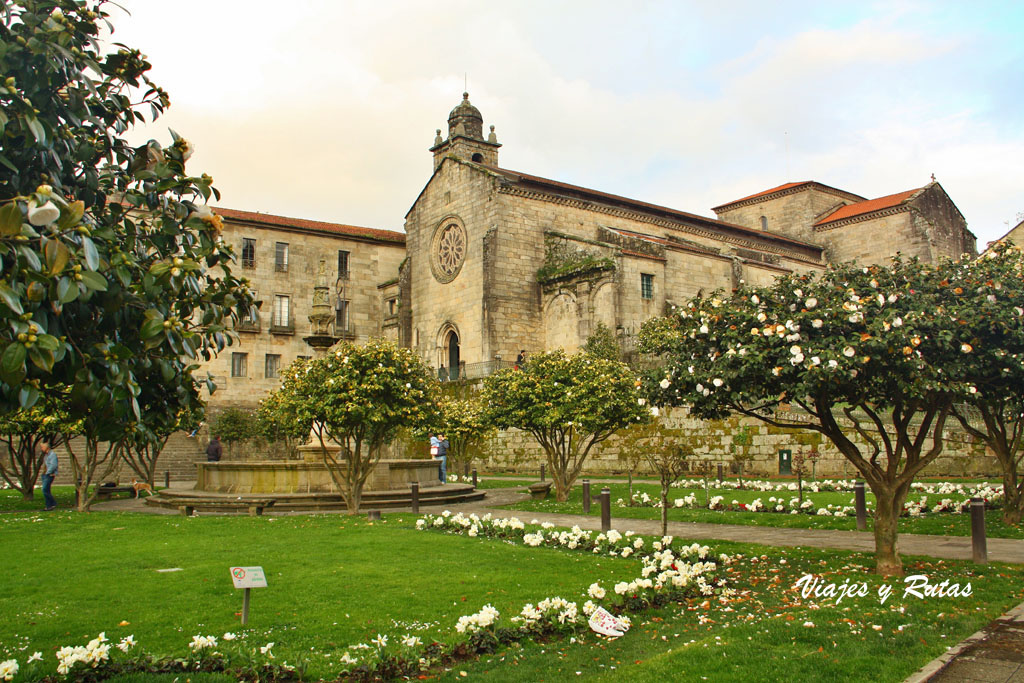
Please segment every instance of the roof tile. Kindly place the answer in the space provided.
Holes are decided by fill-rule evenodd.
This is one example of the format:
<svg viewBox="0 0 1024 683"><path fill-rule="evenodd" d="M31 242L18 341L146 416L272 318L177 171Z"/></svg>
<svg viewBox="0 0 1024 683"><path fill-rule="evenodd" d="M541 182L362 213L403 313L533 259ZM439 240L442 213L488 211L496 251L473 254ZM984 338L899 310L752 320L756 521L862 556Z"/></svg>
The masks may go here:
<svg viewBox="0 0 1024 683"><path fill-rule="evenodd" d="M919 191L920 188L874 199L843 206L817 222L813 225L818 226L892 207L899 206Z"/></svg>
<svg viewBox="0 0 1024 683"><path fill-rule="evenodd" d="M284 217L271 214L253 212L222 207L212 207L216 213L226 219L241 220L253 222L275 227L294 228L302 230L309 230L404 244L407 236L403 233L386 230L303 219Z"/></svg>

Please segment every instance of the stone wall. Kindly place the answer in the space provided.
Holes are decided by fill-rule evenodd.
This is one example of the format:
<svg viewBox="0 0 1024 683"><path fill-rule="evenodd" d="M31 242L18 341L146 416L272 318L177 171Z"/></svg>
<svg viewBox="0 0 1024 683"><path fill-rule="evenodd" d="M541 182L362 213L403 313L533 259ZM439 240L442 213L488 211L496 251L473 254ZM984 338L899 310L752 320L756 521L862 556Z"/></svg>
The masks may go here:
<svg viewBox="0 0 1024 683"><path fill-rule="evenodd" d="M725 420L702 421L690 418L685 409L673 409L667 417L659 418L668 430L679 430L700 442L692 458L694 472L705 462L725 464L727 471L736 469L729 450L734 436L740 428L746 428L752 435L749 451L753 458L743 466L745 475L764 477L779 475L779 451L785 449L793 454L809 452L814 444L822 455L815 466L817 477L857 477L857 470L827 441L818 441L815 433L803 430L776 428L752 418L733 417ZM962 431L947 424L944 453L924 471L924 476L955 476L974 475L1000 479L1000 467L995 457ZM507 430L500 433L483 448L487 455L477 466L481 470L513 471L535 473L544 460L543 452L530 434L519 430ZM584 469L589 474L621 474L629 470L619 437L614 436L607 441L594 447ZM650 473L648 463L640 462L639 473ZM853 441L863 444L859 437Z"/></svg>
<svg viewBox="0 0 1024 683"><path fill-rule="evenodd" d="M759 230L764 229L769 232L784 235L804 241L817 244L819 239L814 232L812 225L823 216L836 208L862 199L855 195L831 188L811 184L778 193L773 193L758 199L723 208L715 212L720 220Z"/></svg>

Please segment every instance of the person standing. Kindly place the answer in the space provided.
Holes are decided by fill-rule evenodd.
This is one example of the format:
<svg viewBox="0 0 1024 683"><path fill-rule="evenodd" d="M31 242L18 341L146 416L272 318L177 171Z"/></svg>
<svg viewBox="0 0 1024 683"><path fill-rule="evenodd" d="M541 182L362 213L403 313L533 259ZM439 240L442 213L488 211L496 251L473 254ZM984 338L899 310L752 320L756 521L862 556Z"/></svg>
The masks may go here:
<svg viewBox="0 0 1024 683"><path fill-rule="evenodd" d="M219 435L214 435L206 450L208 462L216 462L220 461L222 454L222 446Z"/></svg>
<svg viewBox="0 0 1024 683"><path fill-rule="evenodd" d="M522 349L517 356L514 367L515 370L519 370L521 366L525 363L526 357L526 350Z"/></svg>
<svg viewBox="0 0 1024 683"><path fill-rule="evenodd" d="M56 509L56 502L50 489L58 471L58 459L56 454L52 449L48 440L44 440L39 445L40 449L44 454L43 466L44 470L42 477L42 490L45 504L44 511L51 511Z"/></svg>
<svg viewBox="0 0 1024 683"><path fill-rule="evenodd" d="M447 454L449 447L449 441L442 435L438 435L437 453L437 457L440 462L439 471L440 480L441 484L446 483L446 468Z"/></svg>

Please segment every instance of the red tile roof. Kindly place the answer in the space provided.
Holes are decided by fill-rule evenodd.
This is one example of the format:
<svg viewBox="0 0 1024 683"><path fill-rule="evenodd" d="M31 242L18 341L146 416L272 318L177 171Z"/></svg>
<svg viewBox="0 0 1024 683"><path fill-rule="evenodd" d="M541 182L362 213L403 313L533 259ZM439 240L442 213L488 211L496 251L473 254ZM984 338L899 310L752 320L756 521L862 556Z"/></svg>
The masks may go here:
<svg viewBox="0 0 1024 683"><path fill-rule="evenodd" d="M715 209L745 201L759 197L769 195L776 192L791 188L810 184L815 181L802 181L800 182L794 182L786 183L777 187L754 194L749 196L734 200L715 208Z"/></svg>
<svg viewBox="0 0 1024 683"><path fill-rule="evenodd" d="M711 209L717 213L722 209L738 204L763 197L767 197L773 194L794 188L813 186L819 190L842 196L854 201L860 201L865 200L865 198L850 192L822 184L816 181L789 182L788 183L745 197L722 204Z"/></svg>
<svg viewBox="0 0 1024 683"><path fill-rule="evenodd" d="M229 220L240 220L263 224L269 226L330 233L353 237L404 244L407 236L400 232L304 219L285 217L269 214L232 209L221 207L212 207L217 214Z"/></svg>
<svg viewBox="0 0 1024 683"><path fill-rule="evenodd" d="M814 224L818 226L892 207L899 206L919 191L920 188L857 203L840 207L832 213Z"/></svg>
<svg viewBox="0 0 1024 683"><path fill-rule="evenodd" d="M785 243L791 247L797 247L820 254L823 248L817 245L774 233L754 229L703 216L620 196L507 169L483 164L475 164L504 178L511 183L525 185L535 185L546 189L574 195L584 199L621 205L650 214L658 214L673 221L691 221L707 227L730 233L739 234L752 239Z"/></svg>

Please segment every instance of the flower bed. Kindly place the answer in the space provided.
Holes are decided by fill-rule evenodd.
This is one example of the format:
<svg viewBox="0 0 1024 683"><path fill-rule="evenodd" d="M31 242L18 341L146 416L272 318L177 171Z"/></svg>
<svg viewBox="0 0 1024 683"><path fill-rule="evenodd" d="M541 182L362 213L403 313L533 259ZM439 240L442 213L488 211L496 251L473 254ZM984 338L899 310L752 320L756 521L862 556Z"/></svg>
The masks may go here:
<svg viewBox="0 0 1024 683"><path fill-rule="evenodd" d="M856 515L853 498L848 505L827 504L823 506L815 504L810 498L768 496L764 502L760 497L750 502L731 501L726 503L726 495L711 496L705 505L695 492L682 497L671 499L668 505L673 508L702 509L748 512L761 512L843 517ZM926 495L914 500L908 500L904 505L903 516L916 517L932 513L951 513L958 514L970 512L970 497L981 497L989 510L1001 507L1003 499L1002 488L994 488L987 483L972 485L943 482L935 484L913 484L912 488L920 492L941 495L951 494L964 497L952 498L942 498L938 503L930 504ZM628 501L622 498L617 499L616 504L621 507L661 507L661 501L645 492L635 492ZM804 485L805 493L846 491L851 482L827 480ZM797 484L777 484L756 480L748 483L751 489L759 491L797 491ZM687 480L679 484L702 485L700 481ZM723 482L725 488L739 488L732 482ZM869 499L866 504L867 511L871 512L873 505Z"/></svg>

